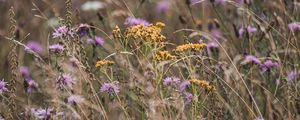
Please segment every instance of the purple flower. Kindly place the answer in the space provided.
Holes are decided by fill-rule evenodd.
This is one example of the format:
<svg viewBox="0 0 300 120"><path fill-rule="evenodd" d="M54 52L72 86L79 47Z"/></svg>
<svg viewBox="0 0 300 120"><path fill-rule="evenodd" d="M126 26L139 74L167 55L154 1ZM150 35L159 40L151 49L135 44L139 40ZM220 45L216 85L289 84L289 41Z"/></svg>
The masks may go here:
<svg viewBox="0 0 300 120"><path fill-rule="evenodd" d="M49 45L49 50L52 52L56 53L60 53L64 50L64 46L59 44L54 44L50 46Z"/></svg>
<svg viewBox="0 0 300 120"><path fill-rule="evenodd" d="M5 80L3 78L0 82L0 94L4 93L2 92L7 92L8 91L7 87L7 85L8 87L7 82L3 81Z"/></svg>
<svg viewBox="0 0 300 120"><path fill-rule="evenodd" d="M53 108L49 108L43 109L42 108L36 109L32 108L34 109L31 109L32 114L37 118L40 119L47 119L47 120L51 118L51 116L55 115L55 112Z"/></svg>
<svg viewBox="0 0 300 120"><path fill-rule="evenodd" d="M71 104L77 104L83 102L85 100L82 96L78 95L72 95L68 97L68 103Z"/></svg>
<svg viewBox="0 0 300 120"><path fill-rule="evenodd" d="M222 37L222 33L219 29L215 29L211 31L211 35L214 37L218 39Z"/></svg>
<svg viewBox="0 0 300 120"><path fill-rule="evenodd" d="M163 81L163 85L168 86L174 83L177 84L179 84L180 83L180 79L176 77L166 77Z"/></svg>
<svg viewBox="0 0 300 120"><path fill-rule="evenodd" d="M71 29L66 26L62 26L60 27L54 30L56 31L52 34L53 36L53 38L59 38L68 36L73 37L74 37L74 33L75 35L74 30Z"/></svg>
<svg viewBox="0 0 300 120"><path fill-rule="evenodd" d="M288 28L292 31L299 30L300 28L300 22L294 22L289 24L288 23Z"/></svg>
<svg viewBox="0 0 300 120"><path fill-rule="evenodd" d="M29 51L27 50L30 49L35 52L39 54L42 54L43 52L43 48L40 43L33 41L29 41L26 46L29 47L25 49L25 51Z"/></svg>
<svg viewBox="0 0 300 120"><path fill-rule="evenodd" d="M89 30L90 26L87 24L80 24L77 32L78 32L78 33L80 37L84 37L84 36L88 35Z"/></svg>
<svg viewBox="0 0 300 120"><path fill-rule="evenodd" d="M287 76L287 81L289 82L293 82L291 81L295 80L300 77L300 71L298 71L294 70L294 71L289 72Z"/></svg>
<svg viewBox="0 0 300 120"><path fill-rule="evenodd" d="M107 92L108 94L119 93L120 92L119 87L115 84L117 83L105 83L101 86L100 91L103 92Z"/></svg>
<svg viewBox="0 0 300 120"><path fill-rule="evenodd" d="M126 19L124 24L128 26L134 26L142 24L146 26L149 26L151 24L145 20L138 18L132 18L130 17Z"/></svg>
<svg viewBox="0 0 300 120"><path fill-rule="evenodd" d="M263 72L270 70L273 68L278 68L279 66L280 65L276 62L271 61L273 60L266 60L261 66Z"/></svg>
<svg viewBox="0 0 300 120"><path fill-rule="evenodd" d="M163 0L159 2L158 3L156 7L157 12L160 13L164 13L168 11L170 7L170 1L166 0Z"/></svg>
<svg viewBox="0 0 300 120"><path fill-rule="evenodd" d="M212 54L212 50L217 48L220 46L216 43L214 42L210 42L208 43L207 44L207 51L209 56L213 55Z"/></svg>
<svg viewBox="0 0 300 120"><path fill-rule="evenodd" d="M241 64L253 63L259 65L261 64L261 62L256 56L252 55L247 55L244 60L244 62L243 60Z"/></svg>
<svg viewBox="0 0 300 120"><path fill-rule="evenodd" d="M87 42L90 44L97 46L103 46L104 44L104 39L100 37L96 36L95 35L95 40L94 40L90 38L87 39Z"/></svg>
<svg viewBox="0 0 300 120"><path fill-rule="evenodd" d="M75 83L75 79L69 74L64 74L62 75L58 78L57 83L60 89L61 88L67 87L72 88L72 87Z"/></svg>
<svg viewBox="0 0 300 120"><path fill-rule="evenodd" d="M31 77L30 76L29 69L27 66L21 66L19 70L22 76L22 77L27 78Z"/></svg>
<svg viewBox="0 0 300 120"><path fill-rule="evenodd" d="M190 85L190 82L187 80L183 81L179 86L179 88L180 92L184 92L186 88Z"/></svg>
<svg viewBox="0 0 300 120"><path fill-rule="evenodd" d="M190 104L193 100L193 95L192 94L188 92L184 92L183 94L184 96L185 104Z"/></svg>
<svg viewBox="0 0 300 120"><path fill-rule="evenodd" d="M247 29L246 29L248 33L251 33L249 34L256 32L257 32L257 28L256 28L252 26L247 26ZM239 36L242 37L243 36L245 32L245 28L243 27L242 26L239 30Z"/></svg>
<svg viewBox="0 0 300 120"><path fill-rule="evenodd" d="M27 93L31 93L35 90L36 90L38 86L38 82L37 84L33 79L27 79L25 80L26 84L26 91Z"/></svg>

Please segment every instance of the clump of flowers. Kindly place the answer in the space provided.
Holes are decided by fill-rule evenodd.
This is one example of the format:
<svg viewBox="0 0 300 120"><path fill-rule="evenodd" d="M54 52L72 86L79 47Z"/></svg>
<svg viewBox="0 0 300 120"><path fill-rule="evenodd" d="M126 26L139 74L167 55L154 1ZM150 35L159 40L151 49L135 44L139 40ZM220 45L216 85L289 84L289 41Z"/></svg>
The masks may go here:
<svg viewBox="0 0 300 120"><path fill-rule="evenodd" d="M127 30L125 32L126 39L127 38L141 39L144 40L146 42L161 42L166 40L166 38L165 36L161 34L161 30L165 25L164 23L158 22L154 24L151 24L148 26L141 24L127 28Z"/></svg>
<svg viewBox="0 0 300 120"><path fill-rule="evenodd" d="M113 82L115 83L105 83L101 86L100 90L101 92L105 92L111 95L115 93L119 93L120 92L120 88L118 87L117 83Z"/></svg>
<svg viewBox="0 0 300 120"><path fill-rule="evenodd" d="M109 60L99 60L101 61L97 61L95 67L99 67L100 68L106 65L108 65L109 66L114 64L114 62Z"/></svg>
<svg viewBox="0 0 300 120"><path fill-rule="evenodd" d="M203 50L206 46L206 44L204 43L190 43L188 44L180 45L176 47L175 51L179 52L183 52L189 50L199 51Z"/></svg>
<svg viewBox="0 0 300 120"><path fill-rule="evenodd" d="M202 87L208 91L216 91L216 90L215 86L211 85L210 84L208 81L195 79L191 79L190 82L191 83Z"/></svg>
<svg viewBox="0 0 300 120"><path fill-rule="evenodd" d="M5 80L3 78L0 82L0 94L4 93L2 92L7 92L8 91L7 87L7 85L8 87L7 82L3 81Z"/></svg>
<svg viewBox="0 0 300 120"><path fill-rule="evenodd" d="M262 65L261 63L261 67L263 72L268 71L269 71L274 68L278 68L280 66L278 62L274 62L271 60L266 60Z"/></svg>
<svg viewBox="0 0 300 120"><path fill-rule="evenodd" d="M72 87L75 83L75 79L69 74L64 74L62 75L58 78L57 83L60 89L61 88L67 87L72 88Z"/></svg>
<svg viewBox="0 0 300 120"><path fill-rule="evenodd" d="M172 55L167 51L158 51L154 57L154 60L159 61L163 61L176 59L176 56Z"/></svg>
<svg viewBox="0 0 300 120"><path fill-rule="evenodd" d="M41 119L50 119L52 115L53 117L56 113L53 108L49 108L43 109L41 108L37 109L33 108L32 110L31 108L31 112L36 118Z"/></svg>
<svg viewBox="0 0 300 120"><path fill-rule="evenodd" d="M66 26L62 26L60 27L54 30L56 31L52 34L53 36L53 38L60 38L69 36L70 37L74 37L75 33L73 29L69 28Z"/></svg>
<svg viewBox="0 0 300 120"><path fill-rule="evenodd" d="M148 26L151 24L145 20L138 18L134 18L130 17L126 19L124 24L128 26L132 26L141 25Z"/></svg>
<svg viewBox="0 0 300 120"><path fill-rule="evenodd" d="M163 81L163 85L168 86L169 86L175 83L175 84L179 84L180 83L180 79L176 77L166 77Z"/></svg>

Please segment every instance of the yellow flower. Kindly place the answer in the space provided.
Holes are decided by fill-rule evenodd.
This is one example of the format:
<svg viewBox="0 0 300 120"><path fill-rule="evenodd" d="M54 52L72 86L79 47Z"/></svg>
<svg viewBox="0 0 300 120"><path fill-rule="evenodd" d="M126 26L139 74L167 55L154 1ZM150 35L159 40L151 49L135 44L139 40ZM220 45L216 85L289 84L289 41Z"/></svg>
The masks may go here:
<svg viewBox="0 0 300 120"><path fill-rule="evenodd" d="M154 57L154 60L159 61L164 61L169 60L176 59L176 56L172 55L167 51L158 51Z"/></svg>
<svg viewBox="0 0 300 120"><path fill-rule="evenodd" d="M191 83L202 87L208 91L216 91L216 90L215 86L211 85L210 84L208 81L195 79L191 79L190 82Z"/></svg>
<svg viewBox="0 0 300 120"><path fill-rule="evenodd" d="M100 60L99 62L98 60L95 66L96 67L102 67L106 65L112 65L115 63L113 61L107 60Z"/></svg>
<svg viewBox="0 0 300 120"><path fill-rule="evenodd" d="M192 50L199 51L203 50L206 46L207 45L203 43L199 44L201 43L192 44L194 43L190 43L188 44L180 45L176 47L175 51L182 52L186 51L187 50Z"/></svg>
<svg viewBox="0 0 300 120"><path fill-rule="evenodd" d="M166 25L163 23L159 22L155 24L151 24L148 26L146 26L143 24L138 25L130 27L126 29L125 34L126 38L130 38L139 39L137 38L144 40L146 42L161 42L166 40L166 37L161 34L161 29Z"/></svg>

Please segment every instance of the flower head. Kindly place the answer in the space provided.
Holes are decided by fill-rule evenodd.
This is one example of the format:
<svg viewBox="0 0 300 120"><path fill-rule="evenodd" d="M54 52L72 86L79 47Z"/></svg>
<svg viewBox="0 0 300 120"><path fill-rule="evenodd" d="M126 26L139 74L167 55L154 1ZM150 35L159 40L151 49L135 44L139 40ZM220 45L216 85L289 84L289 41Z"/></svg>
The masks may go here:
<svg viewBox="0 0 300 120"><path fill-rule="evenodd" d="M288 28L292 31L299 30L300 28L300 22L294 22L289 24L288 23Z"/></svg>
<svg viewBox="0 0 300 120"><path fill-rule="evenodd" d="M26 46L29 48L25 49L27 52L27 49L30 49L35 52L39 54L43 53L44 50L40 43L33 41L29 41Z"/></svg>
<svg viewBox="0 0 300 120"><path fill-rule="evenodd" d="M29 69L27 66L21 66L19 69L20 74L21 72L22 77L27 78L31 77L30 76Z"/></svg>
<svg viewBox="0 0 300 120"><path fill-rule="evenodd" d="M176 56L172 55L167 51L158 51L154 57L154 60L159 61L163 61L172 60L176 58Z"/></svg>
<svg viewBox="0 0 300 120"><path fill-rule="evenodd" d="M87 40L88 43L96 46L100 46L104 45L104 39L100 37L96 36L95 35L95 39L89 38Z"/></svg>
<svg viewBox="0 0 300 120"><path fill-rule="evenodd" d="M5 80L3 78L0 82L0 94L4 93L2 92L7 92L8 91L7 87L7 85L8 87L7 82L3 81Z"/></svg>
<svg viewBox="0 0 300 120"><path fill-rule="evenodd" d="M67 98L69 99L67 99L69 104L77 104L83 102L85 100L82 96L78 95L72 95Z"/></svg>
<svg viewBox="0 0 300 120"><path fill-rule="evenodd" d="M157 4L156 9L158 13L163 13L167 12L170 8L170 1L166 0L161 0L163 1L159 1Z"/></svg>
<svg viewBox="0 0 300 120"><path fill-rule="evenodd" d="M177 84L179 84L180 83L180 79L176 77L166 77L163 81L163 85L168 86L174 83Z"/></svg>
<svg viewBox="0 0 300 120"><path fill-rule="evenodd" d="M75 83L75 79L69 74L64 74L62 75L58 78L57 83L60 89L61 88L67 87L72 88L72 87Z"/></svg>
<svg viewBox="0 0 300 120"><path fill-rule="evenodd" d="M78 29L77 32L78 33L80 37L84 37L84 36L88 35L90 26L87 24L80 24Z"/></svg>
<svg viewBox="0 0 300 120"><path fill-rule="evenodd" d="M95 67L99 67L100 68L107 65L109 66L114 64L114 62L109 60L99 60L101 61L97 61Z"/></svg>
<svg viewBox="0 0 300 120"><path fill-rule="evenodd" d="M246 28L247 32L251 34L252 33L253 33L257 32L257 28L256 28L252 26L247 26ZM242 37L243 36L245 32L245 28L243 27L241 27L238 32L240 37Z"/></svg>
<svg viewBox="0 0 300 120"><path fill-rule="evenodd" d="M74 30L71 30L73 29L66 27L68 26L62 26L60 27L54 30L56 31L52 34L53 36L53 38L58 38L70 36L68 37L74 37L74 33L75 35Z"/></svg>
<svg viewBox="0 0 300 120"><path fill-rule="evenodd" d="M117 85L116 83L104 83L101 87L100 91L103 92L107 92L108 94L119 93L120 92L119 88L120 89Z"/></svg>
<svg viewBox="0 0 300 120"><path fill-rule="evenodd" d="M271 70L273 68L278 68L280 65L276 62L271 61L273 60L266 60L261 66L261 67L263 71L263 72Z"/></svg>
<svg viewBox="0 0 300 120"><path fill-rule="evenodd" d="M202 50L206 47L206 44L202 43L198 43L192 44L194 43L190 43L188 44L180 45L176 47L175 51L179 52L183 52L189 50L201 51Z"/></svg>
<svg viewBox="0 0 300 120"><path fill-rule="evenodd" d="M49 45L49 50L52 52L56 53L60 53L63 52L64 48L64 46L59 44L54 44L50 46Z"/></svg>
<svg viewBox="0 0 300 120"><path fill-rule="evenodd" d="M32 114L37 118L40 119L50 119L51 117L51 116L55 115L55 112L53 108L48 108L44 109L40 108L38 109L32 108L34 109L31 109Z"/></svg>
<svg viewBox="0 0 300 120"><path fill-rule="evenodd" d="M292 81L297 79L300 78L300 71L294 70L295 71L290 71L287 76L287 80L288 82L292 82Z"/></svg>
<svg viewBox="0 0 300 120"><path fill-rule="evenodd" d="M148 25L147 26L143 24L136 25L131 27L127 28L125 32L125 37L127 38L140 39L146 42L161 42L166 40L166 38L165 36L161 34L162 29L165 25L164 23L158 22L157 23Z"/></svg>
<svg viewBox="0 0 300 120"><path fill-rule="evenodd" d="M190 104L193 100L193 94L192 94L188 92L184 92L183 94L184 96L185 104Z"/></svg>
<svg viewBox="0 0 300 120"><path fill-rule="evenodd" d="M132 18L130 17L126 19L124 24L128 26L132 26L141 25L148 26L151 24L145 20L138 18Z"/></svg>
<svg viewBox="0 0 300 120"><path fill-rule="evenodd" d="M190 87L190 81L186 80L182 82L179 86L179 90L180 92L184 92L189 85Z"/></svg>
<svg viewBox="0 0 300 120"><path fill-rule="evenodd" d="M208 91L216 91L216 90L215 86L211 85L208 81L195 79L191 79L190 82L191 83L192 83L201 87Z"/></svg>
<svg viewBox="0 0 300 120"><path fill-rule="evenodd" d="M259 65L261 64L261 62L256 56L252 55L247 55L244 60L244 62L243 60L241 64L253 63Z"/></svg>
<svg viewBox="0 0 300 120"><path fill-rule="evenodd" d="M38 86L38 82L37 84L33 79L26 79L25 81L26 87L26 91L27 93L31 93L35 90L36 90Z"/></svg>

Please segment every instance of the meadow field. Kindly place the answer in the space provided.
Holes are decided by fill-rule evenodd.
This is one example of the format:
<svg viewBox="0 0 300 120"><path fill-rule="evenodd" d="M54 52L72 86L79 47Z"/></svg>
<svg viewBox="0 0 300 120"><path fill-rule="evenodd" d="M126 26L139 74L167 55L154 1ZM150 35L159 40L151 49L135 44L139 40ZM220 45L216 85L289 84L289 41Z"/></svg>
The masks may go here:
<svg viewBox="0 0 300 120"><path fill-rule="evenodd" d="M295 0L0 0L0 120L300 120L300 0Z"/></svg>

